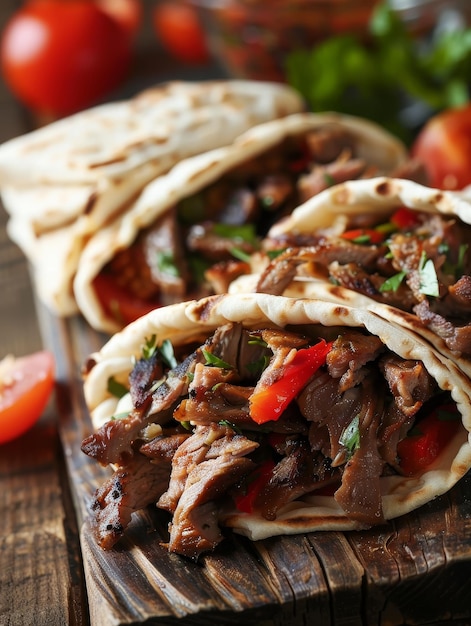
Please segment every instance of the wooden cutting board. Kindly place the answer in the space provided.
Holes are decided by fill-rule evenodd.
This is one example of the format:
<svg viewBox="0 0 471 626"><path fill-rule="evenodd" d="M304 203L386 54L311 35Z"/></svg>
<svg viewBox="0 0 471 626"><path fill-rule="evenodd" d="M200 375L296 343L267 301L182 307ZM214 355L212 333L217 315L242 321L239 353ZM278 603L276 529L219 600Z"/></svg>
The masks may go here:
<svg viewBox="0 0 471 626"><path fill-rule="evenodd" d="M61 436L81 534L81 543L89 604L91 626L137 624L200 626L243 623L247 626L375 626L471 624L471 472L450 492L416 511L377 529L364 532L323 532L275 538L254 542L231 533L215 552L202 558L198 563L168 553L162 543L168 539L166 513L151 509L135 516L123 541L113 550L105 553L95 544L88 525L88 504L95 490L108 474L108 469L101 467L80 451L81 441L92 429L82 392L80 369L88 355L102 346L107 337L91 330L79 316L61 321L39 306L39 320L44 343L56 355L58 384L57 395Z"/></svg>

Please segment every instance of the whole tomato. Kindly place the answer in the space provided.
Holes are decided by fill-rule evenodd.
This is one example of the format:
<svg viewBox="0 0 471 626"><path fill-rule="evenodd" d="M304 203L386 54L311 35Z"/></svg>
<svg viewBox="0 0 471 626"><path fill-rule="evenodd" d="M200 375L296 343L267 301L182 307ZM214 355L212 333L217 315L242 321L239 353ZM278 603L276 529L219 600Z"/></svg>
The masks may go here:
<svg viewBox="0 0 471 626"><path fill-rule="evenodd" d="M94 0L101 10L107 13L113 18L118 21L131 38L134 38L137 34L142 21L143 10L141 0Z"/></svg>
<svg viewBox="0 0 471 626"><path fill-rule="evenodd" d="M126 76L132 56L130 37L118 23L94 3L87 0L30 0L15 13L7 24L2 36L0 51L1 68L5 82L20 101L35 112L46 115L59 116L70 114L93 104L117 87Z"/></svg>
<svg viewBox="0 0 471 626"><path fill-rule="evenodd" d="M471 184L471 104L455 109L448 109L432 117L425 125L419 133L411 149L412 156L419 158L425 166L429 177L429 184L434 187L447 190L459 190Z"/></svg>
<svg viewBox="0 0 471 626"><path fill-rule="evenodd" d="M160 2L154 7L152 15L154 30L162 46L176 58L184 63L199 64L208 62L210 58L204 32L198 17L197 11L191 6L177 1L169 0Z"/></svg>

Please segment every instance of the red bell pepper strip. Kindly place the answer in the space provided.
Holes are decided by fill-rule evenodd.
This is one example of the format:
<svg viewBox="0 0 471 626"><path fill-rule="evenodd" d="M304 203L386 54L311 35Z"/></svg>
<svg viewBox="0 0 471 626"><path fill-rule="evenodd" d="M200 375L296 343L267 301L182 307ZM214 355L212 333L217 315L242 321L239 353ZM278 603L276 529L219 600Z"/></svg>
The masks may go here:
<svg viewBox="0 0 471 626"><path fill-rule="evenodd" d="M359 228L355 229L349 230L342 233L341 237L355 243L364 244L378 244L383 242L385 238L385 234L378 230L367 228Z"/></svg>
<svg viewBox="0 0 471 626"><path fill-rule="evenodd" d="M268 459L257 467L253 474L248 477L248 484L246 492L239 494L234 497L234 501L236 506L239 511L249 513L253 512L256 499L259 494L269 481L276 463L272 459Z"/></svg>
<svg viewBox="0 0 471 626"><path fill-rule="evenodd" d="M283 370L282 376L267 387L255 389L249 401L251 418L259 424L278 419L289 404L303 388L316 371L326 362L326 357L333 343L322 340L312 347L298 350L293 358Z"/></svg>
<svg viewBox="0 0 471 626"><path fill-rule="evenodd" d="M455 405L451 404L439 407L419 422L409 433L407 437L400 441L397 447L400 467L406 476L413 476L419 474L427 469L438 457L456 433L461 424L460 415Z"/></svg>
<svg viewBox="0 0 471 626"><path fill-rule="evenodd" d="M394 212L390 219L391 222L401 230L409 230L413 228L419 224L420 220L416 212L404 206Z"/></svg>

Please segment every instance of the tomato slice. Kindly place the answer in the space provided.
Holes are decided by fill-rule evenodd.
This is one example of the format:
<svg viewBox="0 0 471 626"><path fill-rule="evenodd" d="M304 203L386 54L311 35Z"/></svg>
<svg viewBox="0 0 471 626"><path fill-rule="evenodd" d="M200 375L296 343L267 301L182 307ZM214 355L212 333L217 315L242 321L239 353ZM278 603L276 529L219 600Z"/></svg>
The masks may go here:
<svg viewBox="0 0 471 626"><path fill-rule="evenodd" d="M20 436L35 424L44 410L50 397L54 384L54 357L49 351L41 351L19 358L7 357L0 362L0 443L4 443Z"/></svg>

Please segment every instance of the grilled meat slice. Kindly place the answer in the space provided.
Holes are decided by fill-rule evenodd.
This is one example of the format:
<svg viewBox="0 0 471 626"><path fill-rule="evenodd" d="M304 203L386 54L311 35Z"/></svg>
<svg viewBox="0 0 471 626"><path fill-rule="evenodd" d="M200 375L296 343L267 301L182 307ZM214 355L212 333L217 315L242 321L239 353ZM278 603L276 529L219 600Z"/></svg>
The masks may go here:
<svg viewBox="0 0 471 626"><path fill-rule="evenodd" d="M103 549L110 549L120 539L131 519L133 513L156 501L167 487L170 475L171 461L168 454L158 461L154 458L152 462L143 455L136 455L123 466L118 468L110 479L103 484L96 492L91 507L94 514L92 518L93 524L93 531L98 543Z"/></svg>
<svg viewBox="0 0 471 626"><path fill-rule="evenodd" d="M200 553L212 549L223 539L218 523L218 501L230 487L254 467L253 461L245 457L258 447L257 443L235 433L231 428L212 424L208 426L198 426L190 439L179 447L172 462L172 470L168 489L157 502L159 507L174 512L170 529L169 550L196 559Z"/></svg>
<svg viewBox="0 0 471 626"><path fill-rule="evenodd" d="M146 260L151 271L152 279L159 287L161 304L170 304L184 299L189 278L189 272L185 258L185 253L175 207L173 207L162 215L155 223L142 234L142 243Z"/></svg>
<svg viewBox="0 0 471 626"><path fill-rule="evenodd" d="M133 410L127 417L108 421L100 429L83 440L81 450L104 465L112 463L123 463L124 459L133 455L133 441L139 438L141 430L150 423L164 424L172 419L174 409L181 397L187 393L189 381L188 373L194 370L199 353L195 352L186 359L167 375L154 391L151 386L148 390L151 394L151 403L147 400L145 404L145 410Z"/></svg>

